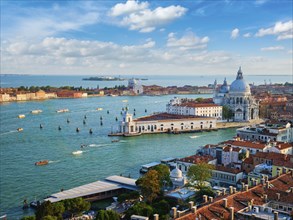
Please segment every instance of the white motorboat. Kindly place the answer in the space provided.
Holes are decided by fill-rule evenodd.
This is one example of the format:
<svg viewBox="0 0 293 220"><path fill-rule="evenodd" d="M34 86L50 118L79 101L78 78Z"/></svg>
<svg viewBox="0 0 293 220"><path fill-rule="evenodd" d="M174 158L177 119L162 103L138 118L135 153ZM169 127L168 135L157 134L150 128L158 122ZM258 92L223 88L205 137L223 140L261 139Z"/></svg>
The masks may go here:
<svg viewBox="0 0 293 220"><path fill-rule="evenodd" d="M75 155L79 155L83 153L83 151L79 150L77 151L73 151L72 154Z"/></svg>

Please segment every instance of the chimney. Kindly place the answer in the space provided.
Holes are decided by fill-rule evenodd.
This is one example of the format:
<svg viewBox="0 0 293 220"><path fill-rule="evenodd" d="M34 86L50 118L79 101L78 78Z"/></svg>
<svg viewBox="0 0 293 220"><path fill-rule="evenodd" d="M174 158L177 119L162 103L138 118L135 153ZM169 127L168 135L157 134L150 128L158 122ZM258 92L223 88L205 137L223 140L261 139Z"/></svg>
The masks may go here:
<svg viewBox="0 0 293 220"><path fill-rule="evenodd" d="M194 205L194 203L195 202L191 201L189 203L189 209L191 210Z"/></svg>
<svg viewBox="0 0 293 220"><path fill-rule="evenodd" d="M277 197L277 201L281 200L280 199L280 193L276 193Z"/></svg>
<svg viewBox="0 0 293 220"><path fill-rule="evenodd" d="M264 175L265 181L266 183L268 180L268 175Z"/></svg>
<svg viewBox="0 0 293 220"><path fill-rule="evenodd" d="M279 177L281 175L281 171L279 170L277 170L277 176Z"/></svg>
<svg viewBox="0 0 293 220"><path fill-rule="evenodd" d="M274 220L278 220L278 212L276 210L274 213Z"/></svg>
<svg viewBox="0 0 293 220"><path fill-rule="evenodd" d="M266 204L268 201L268 195L266 194L263 195L264 201Z"/></svg>
<svg viewBox="0 0 293 220"><path fill-rule="evenodd" d="M209 202L212 203L213 203L213 197L209 197Z"/></svg>
<svg viewBox="0 0 293 220"><path fill-rule="evenodd" d="M226 188L223 188L222 193L223 191L223 195L226 195ZM292 172L293 174L293 171Z"/></svg>
<svg viewBox="0 0 293 220"><path fill-rule="evenodd" d="M176 207L172 207L172 216L174 219L177 218L177 208Z"/></svg>
<svg viewBox="0 0 293 220"><path fill-rule="evenodd" d="M246 183L245 188L246 193L248 190L248 185Z"/></svg>
<svg viewBox="0 0 293 220"><path fill-rule="evenodd" d="M233 190L234 193L238 192L237 191L236 187L234 187Z"/></svg>
<svg viewBox="0 0 293 220"><path fill-rule="evenodd" d="M208 196L207 195L203 195L203 202L206 203L208 202Z"/></svg>
<svg viewBox="0 0 293 220"><path fill-rule="evenodd" d="M293 193L293 187L290 187L290 192Z"/></svg>
<svg viewBox="0 0 293 220"><path fill-rule="evenodd" d="M230 220L234 220L234 207L230 207Z"/></svg>
<svg viewBox="0 0 293 220"><path fill-rule="evenodd" d="M241 188L243 192L245 189L245 183L243 182L241 182L241 185L242 187Z"/></svg>
<svg viewBox="0 0 293 220"><path fill-rule="evenodd" d="M153 216L154 218L152 219L156 220L159 220L159 215L158 214L154 214Z"/></svg>
<svg viewBox="0 0 293 220"><path fill-rule="evenodd" d="M265 180L264 176L261 180L261 184L264 185L265 184Z"/></svg>
<svg viewBox="0 0 293 220"><path fill-rule="evenodd" d="M270 185L269 181L266 181L266 188L269 189L269 183Z"/></svg>
<svg viewBox="0 0 293 220"><path fill-rule="evenodd" d="M254 203L254 199L251 199L250 204L252 207Z"/></svg>
<svg viewBox="0 0 293 220"><path fill-rule="evenodd" d="M196 205L195 207L194 205L191 210L192 213L196 213L197 209Z"/></svg>
<svg viewBox="0 0 293 220"><path fill-rule="evenodd" d="M234 186L229 186L229 193L232 194L233 194L233 190L234 192L233 187Z"/></svg>
<svg viewBox="0 0 293 220"><path fill-rule="evenodd" d="M224 208L227 208L228 204L228 201L225 197L223 200L223 204Z"/></svg>

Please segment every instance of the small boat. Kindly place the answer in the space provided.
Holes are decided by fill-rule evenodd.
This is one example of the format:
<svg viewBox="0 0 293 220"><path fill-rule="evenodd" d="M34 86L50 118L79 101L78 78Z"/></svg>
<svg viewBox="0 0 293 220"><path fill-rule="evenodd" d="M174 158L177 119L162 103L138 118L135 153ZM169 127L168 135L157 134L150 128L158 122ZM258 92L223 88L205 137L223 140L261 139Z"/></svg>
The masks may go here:
<svg viewBox="0 0 293 220"><path fill-rule="evenodd" d="M111 141L112 143L119 142L121 140L117 139L115 139Z"/></svg>
<svg viewBox="0 0 293 220"><path fill-rule="evenodd" d="M95 110L100 111L104 110L102 109L104 108L98 108Z"/></svg>
<svg viewBox="0 0 293 220"><path fill-rule="evenodd" d="M79 155L83 153L83 151L79 150L75 151L73 151L72 154L75 155Z"/></svg>
<svg viewBox="0 0 293 220"><path fill-rule="evenodd" d="M6 220L7 218L7 214L0 216L0 219L2 220Z"/></svg>
<svg viewBox="0 0 293 220"><path fill-rule="evenodd" d="M19 132L23 131L23 128L17 128L18 133Z"/></svg>
<svg viewBox="0 0 293 220"><path fill-rule="evenodd" d="M91 135L93 133L92 129L90 129L89 132Z"/></svg>
<svg viewBox="0 0 293 220"><path fill-rule="evenodd" d="M31 114L38 114L42 112L42 110L33 110L32 109Z"/></svg>
<svg viewBox="0 0 293 220"><path fill-rule="evenodd" d="M122 102L126 103L127 102L129 101L127 100L122 100Z"/></svg>
<svg viewBox="0 0 293 220"><path fill-rule="evenodd" d="M25 115L24 114L20 114L19 116L18 114L18 118L23 119L21 118L25 118Z"/></svg>
<svg viewBox="0 0 293 220"><path fill-rule="evenodd" d="M55 112L59 113L69 112L69 109L60 109Z"/></svg>
<svg viewBox="0 0 293 220"><path fill-rule="evenodd" d="M41 160L43 161L39 161L34 164L37 166L39 166L46 165L50 162L47 160Z"/></svg>

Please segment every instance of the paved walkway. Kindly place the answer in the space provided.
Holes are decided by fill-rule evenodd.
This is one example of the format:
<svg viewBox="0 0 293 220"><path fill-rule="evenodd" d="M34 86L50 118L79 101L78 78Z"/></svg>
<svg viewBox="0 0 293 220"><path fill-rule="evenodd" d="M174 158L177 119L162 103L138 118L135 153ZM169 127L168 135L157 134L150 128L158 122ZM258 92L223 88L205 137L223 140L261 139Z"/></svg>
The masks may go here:
<svg viewBox="0 0 293 220"><path fill-rule="evenodd" d="M256 124L262 123L264 121L261 119L257 119L259 120L255 120L248 122L219 122L217 123L217 127L218 129L238 127L242 127L251 125Z"/></svg>

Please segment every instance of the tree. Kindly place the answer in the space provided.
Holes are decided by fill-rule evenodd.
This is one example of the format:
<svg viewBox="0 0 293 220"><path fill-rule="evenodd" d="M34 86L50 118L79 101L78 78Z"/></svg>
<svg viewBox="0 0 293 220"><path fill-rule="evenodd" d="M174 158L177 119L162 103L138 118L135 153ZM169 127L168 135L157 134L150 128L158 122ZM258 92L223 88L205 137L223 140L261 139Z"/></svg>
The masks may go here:
<svg viewBox="0 0 293 220"><path fill-rule="evenodd" d="M158 202L153 204L154 212L155 213L159 214L160 216L168 214L170 212L170 208L171 208L169 204L166 200L162 200Z"/></svg>
<svg viewBox="0 0 293 220"><path fill-rule="evenodd" d="M64 206L65 210L69 212L71 215L75 215L79 214L84 211L88 211L90 208L90 203L81 198L76 198L72 199L68 199L63 201Z"/></svg>
<svg viewBox="0 0 293 220"><path fill-rule="evenodd" d="M126 215L125 217L126 219L130 219L130 216L136 214L134 215L139 215L148 217L152 216L154 212L153 213L153 208L149 205L145 203L136 203L135 205L126 211Z"/></svg>
<svg viewBox="0 0 293 220"><path fill-rule="evenodd" d="M168 166L163 164L161 164L159 165L154 167L153 169L157 171L158 173L160 182L160 186L161 188L166 185L168 186L172 186L172 182L170 178L170 171Z"/></svg>
<svg viewBox="0 0 293 220"><path fill-rule="evenodd" d="M65 210L63 205L62 202L53 204L49 201L46 201L41 204L41 205L37 207L36 214L36 219L39 220L44 220L42 219L46 216L53 216L57 218L55 219L63 219L62 216Z"/></svg>
<svg viewBox="0 0 293 220"><path fill-rule="evenodd" d="M200 97L195 99L197 100L196 101L200 103L200 101L201 103L204 99Z"/></svg>
<svg viewBox="0 0 293 220"><path fill-rule="evenodd" d="M213 188L209 187L206 186L202 188L198 191L197 191L195 196L194 199L195 202L200 201L204 200L203 199L203 195L207 195L209 198L210 196L213 197L215 196L215 194L212 189Z"/></svg>
<svg viewBox="0 0 293 220"><path fill-rule="evenodd" d="M41 219L44 220L57 220L58 218L54 216L48 215L46 216L45 216Z"/></svg>
<svg viewBox="0 0 293 220"><path fill-rule="evenodd" d="M98 211L96 218L96 220L120 220L120 215L116 212L113 210L102 210Z"/></svg>
<svg viewBox="0 0 293 220"><path fill-rule="evenodd" d="M222 111L223 119L227 119L229 123L229 119L232 119L233 117L233 112L229 107L225 105L224 107L223 105Z"/></svg>
<svg viewBox="0 0 293 220"><path fill-rule="evenodd" d="M145 175L137 180L136 184L140 187L141 191L142 196L143 194L144 199L150 203L156 198L157 198L160 192L160 182L158 172L155 170L149 170Z"/></svg>
<svg viewBox="0 0 293 220"><path fill-rule="evenodd" d="M201 188L205 187L205 181L207 181L211 178L212 174L212 169L214 169L214 166L210 164L206 163L200 163L196 165L191 165L193 166L189 167L187 175L189 179L190 184L194 187L198 189L203 189Z"/></svg>

